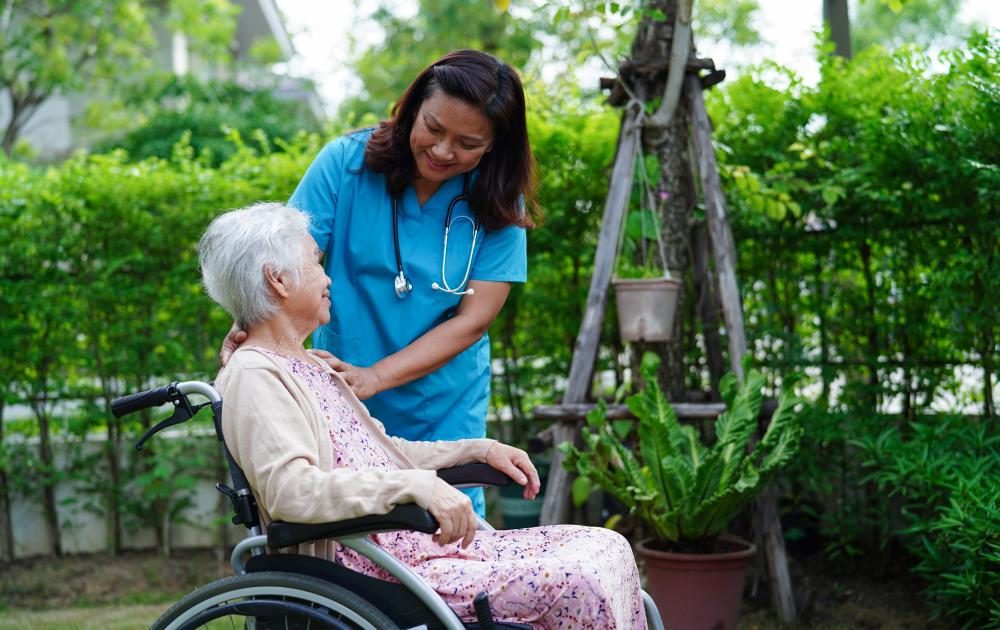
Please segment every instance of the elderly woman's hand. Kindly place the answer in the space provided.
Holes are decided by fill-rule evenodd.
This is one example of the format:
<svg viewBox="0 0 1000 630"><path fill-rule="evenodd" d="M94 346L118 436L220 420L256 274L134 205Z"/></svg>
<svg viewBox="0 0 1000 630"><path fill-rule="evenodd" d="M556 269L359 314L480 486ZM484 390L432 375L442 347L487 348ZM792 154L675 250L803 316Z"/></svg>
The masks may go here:
<svg viewBox="0 0 1000 630"><path fill-rule="evenodd" d="M537 471L525 451L496 441L489 449L486 456L486 463L492 467L503 472L525 488L523 495L526 499L534 499L540 490L540 482Z"/></svg>
<svg viewBox="0 0 1000 630"><path fill-rule="evenodd" d="M346 362L327 351L319 349L310 349L310 353L326 362L330 367L342 376L359 400L365 400L385 389L382 380L374 368L359 367Z"/></svg>
<svg viewBox="0 0 1000 630"><path fill-rule="evenodd" d="M426 508L437 520L440 528L438 533L434 534L433 539L442 546L461 540L463 548L469 547L476 533L477 527L477 521L470 498L441 479L436 478L430 505Z"/></svg>
<svg viewBox="0 0 1000 630"><path fill-rule="evenodd" d="M224 340L220 352L220 363L224 368L232 355L246 339L248 335L247 331L243 330L235 323L234 323Z"/></svg>

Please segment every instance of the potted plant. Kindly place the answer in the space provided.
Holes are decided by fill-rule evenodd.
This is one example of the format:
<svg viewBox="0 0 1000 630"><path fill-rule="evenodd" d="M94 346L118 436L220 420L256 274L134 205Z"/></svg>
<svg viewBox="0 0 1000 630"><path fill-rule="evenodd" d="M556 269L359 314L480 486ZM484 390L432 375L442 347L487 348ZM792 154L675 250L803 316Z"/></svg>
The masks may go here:
<svg viewBox="0 0 1000 630"><path fill-rule="evenodd" d="M680 283L670 277L665 266L656 265L655 252L659 251L659 223L655 214L647 210L631 211L627 216L622 238L621 249L612 283L615 290L619 332L622 341L665 341L671 337Z"/></svg>
<svg viewBox="0 0 1000 630"><path fill-rule="evenodd" d="M581 503L596 486L613 496L650 529L654 537L641 541L637 547L644 562L650 591L670 630L735 629L738 617L746 567L757 549L750 543L724 534L731 520L761 493L770 477L796 454L803 429L800 418L793 409L801 400L784 392L765 434L755 445L751 444L761 406L763 378L759 372L749 370L742 386L731 373L719 383L726 409L716 420L713 440L707 444L692 425L681 425L654 377L659 358L649 352L643 357L641 371L647 387L626 401L636 420L609 421L603 401L588 416L581 449L567 442L559 446L565 455L564 466L580 475L573 484L574 502Z"/></svg>

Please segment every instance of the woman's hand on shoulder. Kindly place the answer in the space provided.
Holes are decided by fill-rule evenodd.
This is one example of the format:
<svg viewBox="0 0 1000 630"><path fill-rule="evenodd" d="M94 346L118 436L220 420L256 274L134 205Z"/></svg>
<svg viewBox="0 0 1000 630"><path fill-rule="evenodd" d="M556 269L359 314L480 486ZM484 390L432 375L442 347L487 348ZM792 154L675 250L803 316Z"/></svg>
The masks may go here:
<svg viewBox="0 0 1000 630"><path fill-rule="evenodd" d="M365 400L385 389L383 381L377 372L373 367L366 368L353 365L340 359L328 351L320 349L312 349L308 351L318 358L324 361L345 380L359 400Z"/></svg>
<svg viewBox="0 0 1000 630"><path fill-rule="evenodd" d="M540 482L537 471L526 452L522 450L496 441L488 450L486 456L486 463L509 476L517 483L525 487L523 496L527 499L534 499L540 491Z"/></svg>
<svg viewBox="0 0 1000 630"><path fill-rule="evenodd" d="M219 355L222 367L225 367L233 353L238 349L248 336L247 332L234 323L224 339Z"/></svg>
<svg viewBox="0 0 1000 630"><path fill-rule="evenodd" d="M477 521L470 498L440 478L436 478L430 504L427 509L439 523L440 531L432 536L439 545L444 546L461 540L463 548L469 547L476 533L477 527Z"/></svg>

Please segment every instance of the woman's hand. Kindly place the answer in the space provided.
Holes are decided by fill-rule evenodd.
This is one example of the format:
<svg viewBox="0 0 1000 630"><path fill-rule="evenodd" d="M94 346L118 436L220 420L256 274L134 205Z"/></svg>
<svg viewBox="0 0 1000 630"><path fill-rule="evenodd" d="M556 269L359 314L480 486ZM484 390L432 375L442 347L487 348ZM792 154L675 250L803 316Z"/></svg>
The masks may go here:
<svg viewBox="0 0 1000 630"><path fill-rule="evenodd" d="M386 389L382 380L374 367L367 368L355 366L340 359L326 350L312 349L310 353L323 360L334 370L340 374L351 388L356 396L361 400L365 400Z"/></svg>
<svg viewBox="0 0 1000 630"><path fill-rule="evenodd" d="M248 335L246 331L242 329L235 323L234 323L225 338L219 354L221 364L224 368L232 355L246 339Z"/></svg>
<svg viewBox="0 0 1000 630"><path fill-rule="evenodd" d="M439 532L433 535L433 540L442 546L461 540L463 548L469 547L476 533L477 527L477 521L470 498L441 479L436 478L430 505L426 508L438 522L440 527Z"/></svg>
<svg viewBox="0 0 1000 630"><path fill-rule="evenodd" d="M489 449L486 456L486 463L509 476L517 483L525 487L523 495L526 499L534 499L540 490L540 482L537 471L525 451L496 441Z"/></svg>

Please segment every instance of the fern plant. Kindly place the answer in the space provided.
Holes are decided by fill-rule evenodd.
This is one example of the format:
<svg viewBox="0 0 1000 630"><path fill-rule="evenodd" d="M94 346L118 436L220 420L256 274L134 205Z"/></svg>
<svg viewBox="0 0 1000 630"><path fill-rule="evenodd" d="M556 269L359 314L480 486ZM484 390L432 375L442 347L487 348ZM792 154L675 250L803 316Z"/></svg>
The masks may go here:
<svg viewBox="0 0 1000 630"><path fill-rule="evenodd" d="M785 391L762 439L751 447L751 438L756 428L762 399L763 375L750 369L741 387L731 373L719 385L727 409L715 421L715 439L711 445L704 443L693 426L681 424L654 377L659 358L649 352L643 358L641 371L648 387L627 399L627 405L638 421L624 420L609 422L603 401L588 415L581 450L570 443L561 444L565 467L579 475L573 486L574 501L580 505L596 486L609 493L647 524L658 539L669 544L681 541L712 543L744 506L760 494L769 478L796 454L803 430L801 420L793 408L802 401ZM638 449L634 452L629 440L636 423L638 427Z"/></svg>

